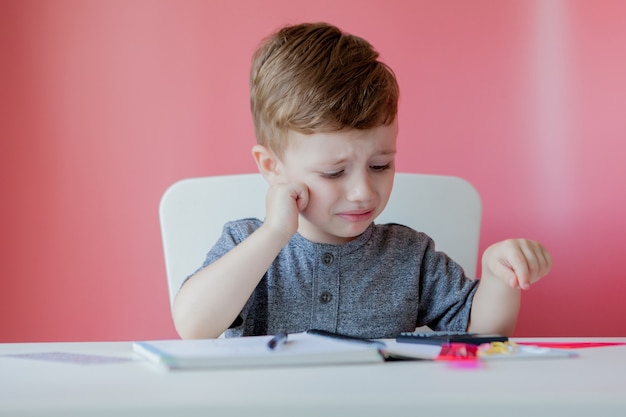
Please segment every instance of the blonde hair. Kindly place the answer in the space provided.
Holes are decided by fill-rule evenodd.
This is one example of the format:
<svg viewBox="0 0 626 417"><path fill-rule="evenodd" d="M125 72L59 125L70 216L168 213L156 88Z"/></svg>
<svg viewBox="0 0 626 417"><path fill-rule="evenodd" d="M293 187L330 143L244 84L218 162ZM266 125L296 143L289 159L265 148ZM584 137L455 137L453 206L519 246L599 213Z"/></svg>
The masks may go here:
<svg viewBox="0 0 626 417"><path fill-rule="evenodd" d="M292 130L307 134L318 132L338 131L344 129L368 129L392 123L396 117L399 92L397 81L393 72L388 66L378 60L379 54L367 41L359 37L344 33L336 27L325 23L306 23L283 28L265 40L258 49L253 58L250 79L251 108L258 143L281 155L286 146L288 132Z"/></svg>

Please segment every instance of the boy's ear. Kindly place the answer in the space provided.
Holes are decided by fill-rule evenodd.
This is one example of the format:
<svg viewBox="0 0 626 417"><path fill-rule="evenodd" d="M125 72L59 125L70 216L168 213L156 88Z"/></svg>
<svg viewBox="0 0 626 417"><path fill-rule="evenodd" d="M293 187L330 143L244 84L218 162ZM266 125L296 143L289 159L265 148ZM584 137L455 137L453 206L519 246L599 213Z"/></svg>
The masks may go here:
<svg viewBox="0 0 626 417"><path fill-rule="evenodd" d="M280 179L282 174L281 163L275 153L266 147L261 145L254 145L252 149L252 154L259 170L259 171L270 184L277 183Z"/></svg>

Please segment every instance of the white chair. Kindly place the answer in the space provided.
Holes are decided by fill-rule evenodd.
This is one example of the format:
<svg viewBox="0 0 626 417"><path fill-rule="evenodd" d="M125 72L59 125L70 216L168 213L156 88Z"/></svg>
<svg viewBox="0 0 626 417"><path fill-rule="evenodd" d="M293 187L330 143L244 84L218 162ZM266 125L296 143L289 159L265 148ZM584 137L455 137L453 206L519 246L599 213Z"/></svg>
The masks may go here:
<svg viewBox="0 0 626 417"><path fill-rule="evenodd" d="M184 279L200 267L208 251L221 235L223 225L228 221L248 217L265 218L265 195L268 185L260 174L242 174L238 175L206 177L185 179L175 183L164 193L160 205L160 219L170 300L171 304ZM461 265L469 276L475 276L478 257L479 236L482 206L479 194L470 183L458 177L420 174L396 173L392 195L385 210L377 219L377 223L400 223L426 233L435 240L437 249L445 252Z"/></svg>

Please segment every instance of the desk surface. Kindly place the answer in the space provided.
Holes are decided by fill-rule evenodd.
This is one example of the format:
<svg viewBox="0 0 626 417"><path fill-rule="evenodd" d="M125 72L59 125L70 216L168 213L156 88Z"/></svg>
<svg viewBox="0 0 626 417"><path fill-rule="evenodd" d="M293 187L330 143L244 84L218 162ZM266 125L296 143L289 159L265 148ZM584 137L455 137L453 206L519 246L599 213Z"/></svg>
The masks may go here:
<svg viewBox="0 0 626 417"><path fill-rule="evenodd" d="M580 357L565 359L525 359L487 362L481 369L456 369L446 363L423 361L360 365L164 372L135 357L128 342L107 342L103 343L66 343L0 344L0 416L144 416L299 416L383 417L416 415L457 416L533 416L626 416L626 346L602 347L579 349ZM626 341L626 339L568 339L567 341ZM536 340L566 340L562 339L531 339ZM107 362L111 357L120 361ZM74 354L98 356L72 356Z"/></svg>

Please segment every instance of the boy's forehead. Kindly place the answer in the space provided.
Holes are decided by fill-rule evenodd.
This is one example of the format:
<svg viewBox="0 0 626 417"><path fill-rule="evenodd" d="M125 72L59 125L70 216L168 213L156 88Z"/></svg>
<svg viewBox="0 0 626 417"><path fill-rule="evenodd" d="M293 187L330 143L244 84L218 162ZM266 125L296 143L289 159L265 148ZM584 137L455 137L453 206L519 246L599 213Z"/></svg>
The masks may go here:
<svg viewBox="0 0 626 417"><path fill-rule="evenodd" d="M355 129L348 129L327 132L323 131L311 133L303 133L292 130L288 131L285 154L298 154L302 151L306 153L314 153L320 156L324 155L329 158L340 159L347 156L342 154L360 150L375 155L383 155L396 154L397 122L389 125L383 125L375 128L363 130Z"/></svg>

